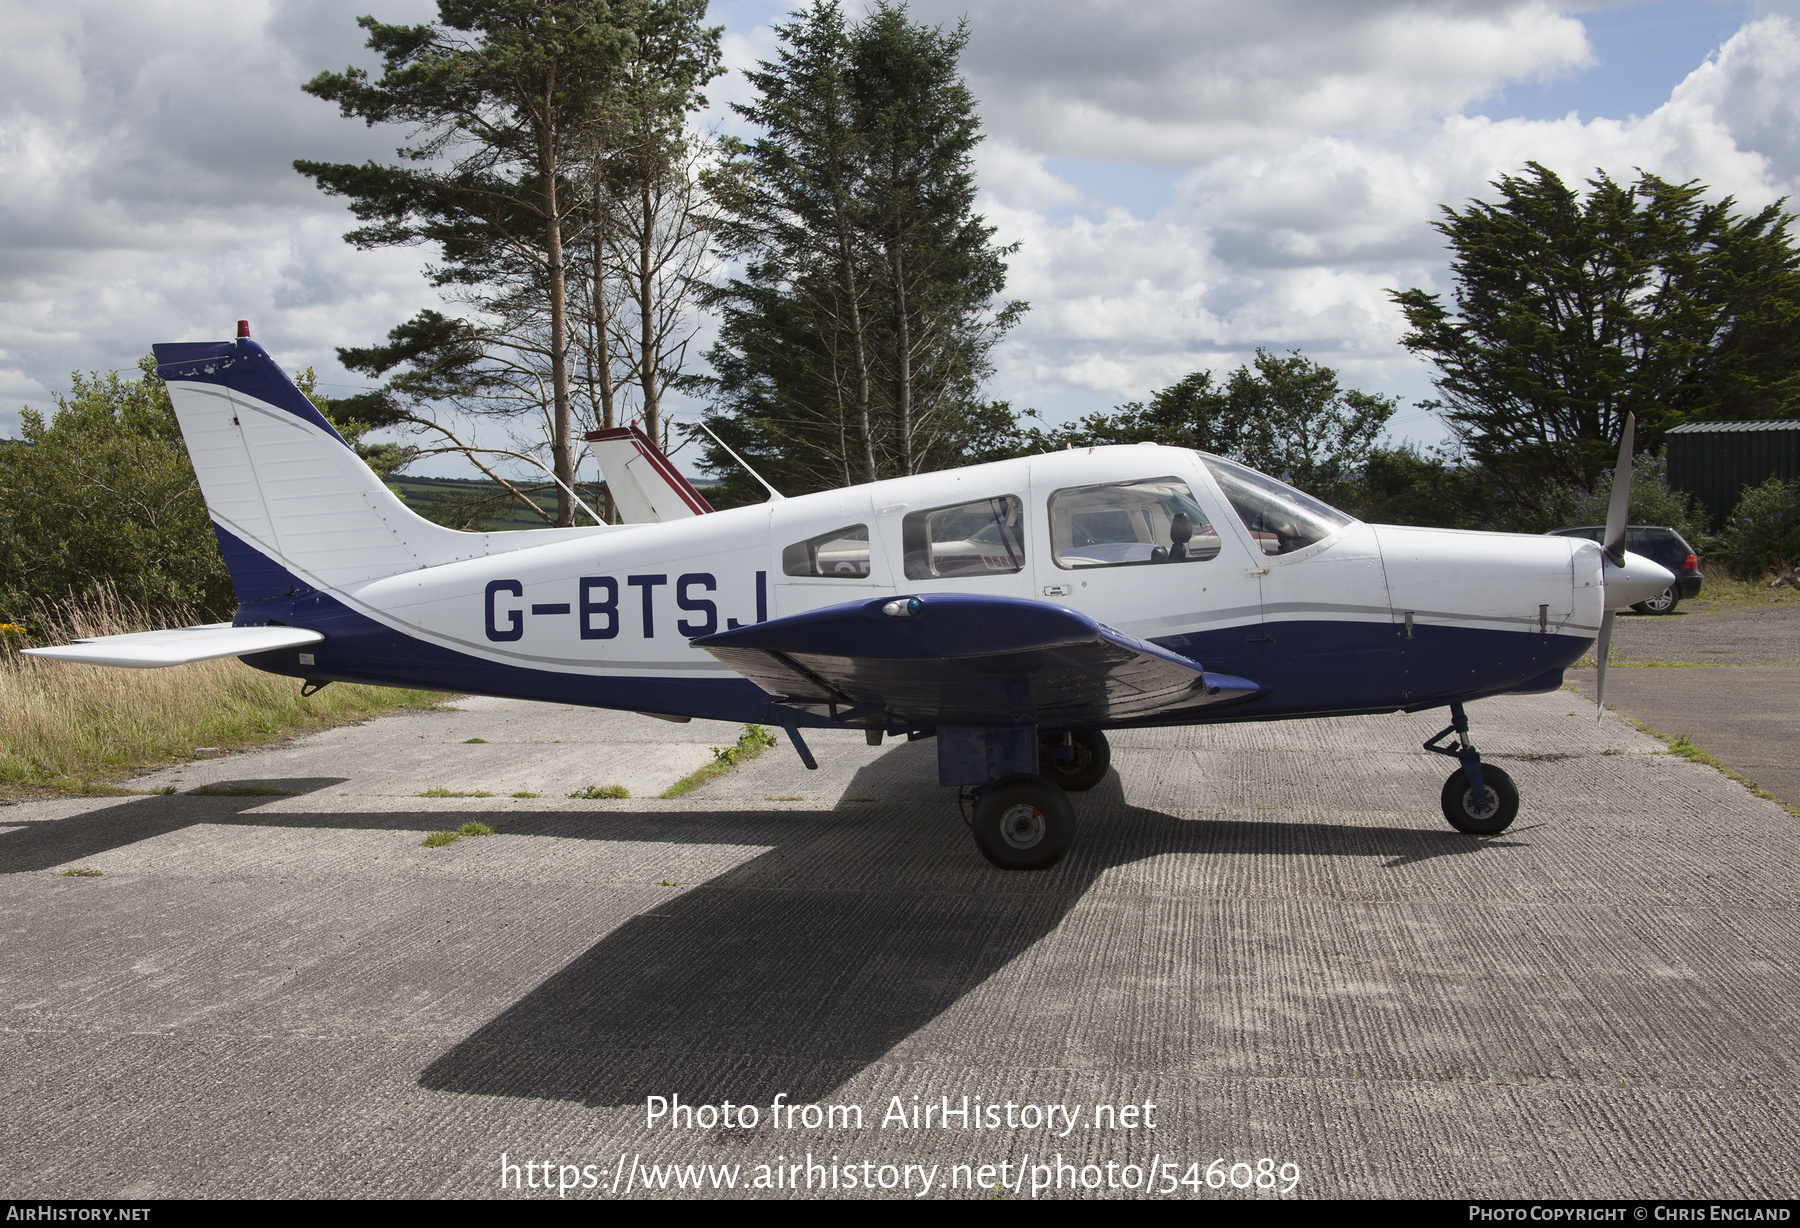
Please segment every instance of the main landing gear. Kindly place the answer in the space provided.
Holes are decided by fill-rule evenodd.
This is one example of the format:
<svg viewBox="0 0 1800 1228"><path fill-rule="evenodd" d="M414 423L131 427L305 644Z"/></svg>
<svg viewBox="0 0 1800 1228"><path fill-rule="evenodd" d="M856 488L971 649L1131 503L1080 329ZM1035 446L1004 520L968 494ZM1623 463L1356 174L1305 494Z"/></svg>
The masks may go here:
<svg viewBox="0 0 1800 1228"><path fill-rule="evenodd" d="M1039 741L1040 759L1039 774L1069 792L1086 791L1096 786L1105 778L1110 766L1110 747L1105 735L1098 731L1078 731L1058 734L1041 734Z"/></svg>
<svg viewBox="0 0 1800 1228"><path fill-rule="evenodd" d="M1424 744L1424 749L1458 759L1462 766L1447 779L1441 794L1442 810L1449 823L1458 830L1471 835L1493 835L1502 831L1512 823L1519 809L1519 795L1509 775L1496 766L1484 765L1469 735L1469 723L1462 703L1451 703L1452 723ZM1456 734L1457 744L1454 748L1439 744L1451 734Z"/></svg>
<svg viewBox="0 0 1800 1228"><path fill-rule="evenodd" d="M1091 789L1104 778L1110 766L1110 750L1105 736L1096 731L1042 733L1033 725L984 726L940 724L937 728L940 785L960 787L963 810L979 852L996 867L1009 870L1045 870L1056 864L1072 846L1076 832L1075 815L1067 793Z"/></svg>
<svg viewBox="0 0 1800 1228"><path fill-rule="evenodd" d="M1023 773L1009 775L976 790L970 825L978 850L994 865L1005 870L1045 870L1057 863L1074 841L1076 816L1064 790L1041 775Z"/></svg>

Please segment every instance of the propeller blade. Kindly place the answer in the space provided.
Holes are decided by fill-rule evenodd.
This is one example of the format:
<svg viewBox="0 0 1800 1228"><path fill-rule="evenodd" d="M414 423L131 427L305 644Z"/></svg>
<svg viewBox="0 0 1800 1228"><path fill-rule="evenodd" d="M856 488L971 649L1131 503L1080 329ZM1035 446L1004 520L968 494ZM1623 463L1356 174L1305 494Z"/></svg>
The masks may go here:
<svg viewBox="0 0 1800 1228"><path fill-rule="evenodd" d="M1607 560L1616 568L1624 565L1625 539L1629 514L1635 420L1635 414L1627 412L1623 428L1620 452L1611 490L1603 549Z"/></svg>
<svg viewBox="0 0 1800 1228"><path fill-rule="evenodd" d="M1604 696L1615 613L1609 609L1604 613L1598 638L1595 647L1597 667L1596 696L1596 720L1598 724L1604 717Z"/></svg>

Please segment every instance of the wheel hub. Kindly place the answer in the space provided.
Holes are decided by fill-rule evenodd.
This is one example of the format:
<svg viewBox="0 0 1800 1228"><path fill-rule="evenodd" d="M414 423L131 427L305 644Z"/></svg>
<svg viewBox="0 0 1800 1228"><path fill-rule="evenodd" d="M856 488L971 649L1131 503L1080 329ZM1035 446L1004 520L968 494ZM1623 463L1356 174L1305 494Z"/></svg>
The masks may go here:
<svg viewBox="0 0 1800 1228"><path fill-rule="evenodd" d="M1007 845L1015 849L1026 850L1033 848L1043 840L1046 830L1046 825L1043 812L1037 807L1021 803L1008 808L1002 816L999 824L1000 832Z"/></svg>
<svg viewBox="0 0 1800 1228"><path fill-rule="evenodd" d="M1490 818L1499 810L1500 798L1493 788L1484 788L1482 802L1477 806L1473 789L1465 789L1463 796L1463 810L1472 820L1485 820Z"/></svg>

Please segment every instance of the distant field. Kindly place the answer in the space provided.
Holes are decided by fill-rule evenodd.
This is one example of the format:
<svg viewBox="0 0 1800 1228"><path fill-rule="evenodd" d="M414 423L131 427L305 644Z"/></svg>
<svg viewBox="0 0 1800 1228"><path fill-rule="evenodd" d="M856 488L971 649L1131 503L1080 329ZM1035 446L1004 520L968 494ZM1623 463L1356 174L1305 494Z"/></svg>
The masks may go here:
<svg viewBox="0 0 1800 1228"><path fill-rule="evenodd" d="M518 499L495 482L487 480L403 476L389 478L387 484L413 510L425 518L456 528L480 531L498 531L547 527L545 521L531 513ZM554 518L556 510L556 489L546 483L541 487L521 486L545 512ZM603 484L580 484L575 487L583 500L597 507L602 496ZM578 513L581 524L587 520Z"/></svg>
<svg viewBox="0 0 1800 1228"><path fill-rule="evenodd" d="M501 531L548 527L546 521L532 514L515 496L491 480L401 476L387 478L387 484L413 510L429 520L455 528L476 531ZM519 487L553 518L556 511L556 490L546 482L541 486L524 484ZM604 496L605 483L577 483L575 488L581 499L598 509ZM590 523L584 513L577 511L577 524ZM704 492L712 483L695 483Z"/></svg>

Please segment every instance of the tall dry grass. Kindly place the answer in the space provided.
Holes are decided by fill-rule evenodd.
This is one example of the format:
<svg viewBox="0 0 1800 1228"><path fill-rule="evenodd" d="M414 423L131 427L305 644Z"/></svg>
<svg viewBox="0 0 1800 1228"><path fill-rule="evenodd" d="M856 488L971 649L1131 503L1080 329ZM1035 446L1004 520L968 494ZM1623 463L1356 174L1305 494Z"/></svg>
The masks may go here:
<svg viewBox="0 0 1800 1228"><path fill-rule="evenodd" d="M300 732L359 720L401 707L433 706L445 697L435 693L336 683L309 698L300 698L300 681L256 671L233 658L160 669L121 669L53 661L19 655L18 648L68 642L73 639L193 624L185 612L145 609L103 592L84 598L33 607L18 628L0 628L0 787L47 787L88 792L108 780L191 755L196 746L245 747Z"/></svg>

